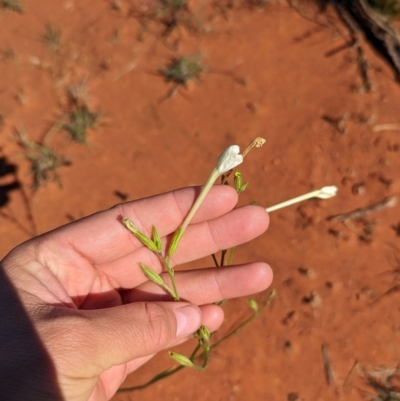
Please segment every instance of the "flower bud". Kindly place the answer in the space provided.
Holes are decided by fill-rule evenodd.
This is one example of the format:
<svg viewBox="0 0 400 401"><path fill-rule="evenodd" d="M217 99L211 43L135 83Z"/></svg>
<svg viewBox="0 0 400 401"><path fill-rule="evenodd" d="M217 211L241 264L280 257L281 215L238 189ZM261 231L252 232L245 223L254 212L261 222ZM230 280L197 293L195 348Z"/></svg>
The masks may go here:
<svg viewBox="0 0 400 401"><path fill-rule="evenodd" d="M176 361L176 362L182 366L189 367L196 369L197 369L201 368L199 367L190 360L187 356L174 352L170 351L169 353L170 357Z"/></svg>
<svg viewBox="0 0 400 401"><path fill-rule="evenodd" d="M125 217L122 218L122 222L127 229L133 233L135 237L141 241L141 243L154 252L158 252L158 247L156 243L146 236L141 232L139 230L129 218L125 216Z"/></svg>
<svg viewBox="0 0 400 401"><path fill-rule="evenodd" d="M210 331L204 326L201 326L195 334L195 336L199 342L199 343L204 344L209 344L211 335Z"/></svg>
<svg viewBox="0 0 400 401"><path fill-rule="evenodd" d="M337 195L338 189L336 186L327 186L320 189L318 194L319 195L315 196L321 199L328 199Z"/></svg>
<svg viewBox="0 0 400 401"><path fill-rule="evenodd" d="M243 155L239 154L240 150L239 145L231 145L220 155L217 161L216 169L220 175L225 173L230 170L234 168L243 162Z"/></svg>
<svg viewBox="0 0 400 401"><path fill-rule="evenodd" d="M254 299L250 298L249 300L248 298L248 302L247 300L249 306L254 312L258 312L259 308L258 304L257 303Z"/></svg>

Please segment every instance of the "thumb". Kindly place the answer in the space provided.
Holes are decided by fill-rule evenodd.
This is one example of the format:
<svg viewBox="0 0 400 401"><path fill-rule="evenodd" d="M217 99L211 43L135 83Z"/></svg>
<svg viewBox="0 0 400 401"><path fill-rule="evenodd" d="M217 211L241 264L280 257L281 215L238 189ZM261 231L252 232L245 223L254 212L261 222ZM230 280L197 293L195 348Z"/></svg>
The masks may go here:
<svg viewBox="0 0 400 401"><path fill-rule="evenodd" d="M200 327L202 318L200 308L191 304L180 302L141 302L100 310L82 311L87 319L87 323L85 330L79 330L78 338L74 338L80 346L79 352L84 359L81 364L75 365L90 370L92 374L101 374L101 371L94 372L92 369L105 371L113 366L119 365L140 357L151 355L165 349L172 342L185 337L194 332ZM85 349L84 354L81 349Z"/></svg>

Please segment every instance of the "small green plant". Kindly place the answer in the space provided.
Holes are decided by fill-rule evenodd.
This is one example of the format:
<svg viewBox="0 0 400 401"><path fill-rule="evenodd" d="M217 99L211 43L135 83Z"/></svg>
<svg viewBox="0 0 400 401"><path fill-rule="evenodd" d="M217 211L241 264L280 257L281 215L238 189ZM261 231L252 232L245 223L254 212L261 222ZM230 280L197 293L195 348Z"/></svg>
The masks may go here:
<svg viewBox="0 0 400 401"><path fill-rule="evenodd" d="M168 67L163 69L160 69L160 73L165 77L168 82L173 82L180 85L184 85L192 80L198 82L201 74L204 69L201 54L196 54L180 57L172 61Z"/></svg>
<svg viewBox="0 0 400 401"><path fill-rule="evenodd" d="M61 31L51 24L48 24L45 29L45 31L42 38L44 42L50 51L55 53L59 50L61 43Z"/></svg>
<svg viewBox="0 0 400 401"><path fill-rule="evenodd" d="M20 0L0 0L0 9L15 11L15 12L22 13L24 12L24 8Z"/></svg>
<svg viewBox="0 0 400 401"><path fill-rule="evenodd" d="M87 95L86 97L85 83L80 84L68 89L69 109L63 118L64 122L60 125L69 135L73 141L81 143L87 143L87 131L98 126L100 118L100 113L98 112L91 111L86 101Z"/></svg>
<svg viewBox="0 0 400 401"><path fill-rule="evenodd" d="M172 97L182 86L186 86L188 82L193 81L199 83L200 81L200 76L204 70L204 66L202 62L201 54L198 53L186 56L182 56L173 60L167 67L159 70L159 73L165 78L167 82L172 83L173 85L172 89L168 92L166 98Z"/></svg>
<svg viewBox="0 0 400 401"><path fill-rule="evenodd" d="M62 127L68 132L72 140L78 142L83 143L87 143L87 132L89 128L94 128L98 125L100 113L90 111L87 105L83 105L75 107L67 114L68 120Z"/></svg>
<svg viewBox="0 0 400 401"><path fill-rule="evenodd" d="M179 301L180 298L176 284L175 279L174 269L171 263L172 256L176 251L183 236L188 226L213 185L220 176L225 182L233 169L243 162L243 158L250 149L255 146L260 146L266 141L261 138L258 138L250 144L243 154L240 154L239 146L233 145L227 148L218 159L216 165L199 195L185 219L175 232L168 247L164 247L161 239L155 226L153 226L151 238L142 233L128 217L123 217L122 222L129 231L151 251L155 253L162 263L170 279L170 285L165 282L161 275L156 272L152 268L141 263L138 264L143 273L148 279L162 288L175 301ZM206 327L202 326L194 335L198 342L198 345L190 357L174 352L169 352L172 359L179 364L180 367L190 367L200 371L207 367L212 346L210 342L211 338L211 334ZM243 192L247 186L247 183L243 184L240 172L236 172L234 185L238 193ZM253 300L250 305L254 314L258 314L259 308L254 306L257 304ZM199 358L198 351L202 351L202 364L198 365L195 360ZM225 256L221 256L221 262L215 264L219 267L223 267ZM171 374L169 369L168 374L161 374L163 378ZM267 302L268 304L272 298L269 298Z"/></svg>
<svg viewBox="0 0 400 401"><path fill-rule="evenodd" d="M16 139L19 145L24 151L24 156L31 164L30 172L33 177L32 189L36 190L46 182L55 181L62 187L61 181L57 173L57 171L60 167L70 165L70 161L66 158L57 154L55 150L48 147L41 143L36 142L30 138L24 129L20 129L15 132Z"/></svg>
<svg viewBox="0 0 400 401"><path fill-rule="evenodd" d="M165 281L162 275L143 263L139 263L140 268L147 279L159 286L175 301L181 301L175 279L175 273L171 261L188 226L213 185L220 176L222 184L229 184L228 180L234 169L243 162L244 158L253 147L261 147L266 141L262 138L257 138L240 154L240 147L236 145L230 146L222 153L204 186L183 222L174 233L168 246L163 243L157 229L153 225L151 236L146 236L126 215L122 219L123 225L146 247L157 256L163 266L163 270L168 274L169 280ZM169 352L170 356L178 365L158 374L148 382L140 386L121 389L118 391L130 391L144 388L187 367L193 368L199 371L204 370L208 365L210 353L218 346L250 323L269 305L277 293L273 289L266 301L260 305L253 299L248 300L248 307L252 310L252 315L218 341L212 342L213 335L206 327L201 326L194 336L198 344L189 357L175 352ZM309 193L266 209L273 211L300 201L314 197L326 199L336 195L337 187L325 187L320 190L313 191ZM216 267L228 266L232 260L234 248L222 251L219 262L216 255L212 255ZM235 170L234 175L233 186L239 195L246 190L248 183L243 181L241 171ZM220 306L224 301L216 303Z"/></svg>

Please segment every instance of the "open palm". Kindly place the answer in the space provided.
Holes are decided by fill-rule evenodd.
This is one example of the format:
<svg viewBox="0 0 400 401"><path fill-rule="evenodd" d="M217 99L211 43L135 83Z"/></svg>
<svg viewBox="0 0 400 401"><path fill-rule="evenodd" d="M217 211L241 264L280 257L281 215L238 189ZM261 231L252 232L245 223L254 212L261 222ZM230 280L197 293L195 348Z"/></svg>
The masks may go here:
<svg viewBox="0 0 400 401"><path fill-rule="evenodd" d="M186 340L202 323L212 331L217 329L223 320L223 311L212 303L218 300L241 296L264 290L271 282L272 274L268 265L260 262L220 269L213 268L176 273L177 286L182 302L174 302L157 286L147 280L138 266L140 261L160 273L162 267L156 256L139 242L121 223L121 218L126 215L147 235L155 225L165 244L187 214L198 192L198 188L186 188L172 192L123 204L72 223L28 241L11 251L3 260L0 280L1 312L5 322L0 329L0 351L4 356L0 369L10 371L6 361L12 360L16 376L9 372L7 379L0 379L1 394L9 394L9 400L46 400L101 401L110 399L128 374L136 369L159 351ZM173 259L174 265L191 261L248 241L264 232L268 224L268 216L264 209L253 205L234 209L237 202L236 192L228 186L216 186L211 191L188 228ZM18 367L37 367L29 372L18 372Z"/></svg>

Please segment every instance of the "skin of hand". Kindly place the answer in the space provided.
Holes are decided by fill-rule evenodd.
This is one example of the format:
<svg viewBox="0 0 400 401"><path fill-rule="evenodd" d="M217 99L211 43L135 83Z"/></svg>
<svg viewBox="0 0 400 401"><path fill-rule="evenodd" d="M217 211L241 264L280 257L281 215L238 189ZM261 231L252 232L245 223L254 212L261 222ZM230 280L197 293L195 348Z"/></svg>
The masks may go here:
<svg viewBox="0 0 400 401"><path fill-rule="evenodd" d="M211 303L221 300L248 295L267 289L272 280L272 271L266 263L258 262L228 267L176 272L177 288L183 302L173 302L159 287L148 281L137 264L141 262L161 273L161 264L155 255L141 244L121 223L122 216L128 216L143 233L150 235L153 224L157 227L164 244L182 222L199 192L200 188L185 188L175 191L118 205L29 240L12 250L1 262L0 277L0 393L3 400L48 401L104 401L110 399L127 376L157 353L188 339L202 324L214 332L223 321L223 309ZM235 207L238 199L235 191L229 186L214 186L189 226L173 258L173 265L189 262L246 242L262 234L268 226L268 216L264 209L258 206Z"/></svg>

